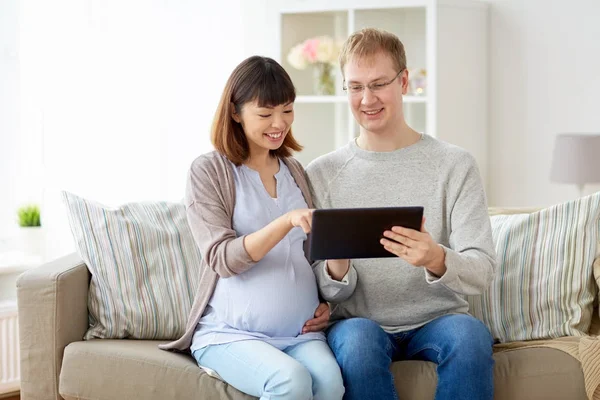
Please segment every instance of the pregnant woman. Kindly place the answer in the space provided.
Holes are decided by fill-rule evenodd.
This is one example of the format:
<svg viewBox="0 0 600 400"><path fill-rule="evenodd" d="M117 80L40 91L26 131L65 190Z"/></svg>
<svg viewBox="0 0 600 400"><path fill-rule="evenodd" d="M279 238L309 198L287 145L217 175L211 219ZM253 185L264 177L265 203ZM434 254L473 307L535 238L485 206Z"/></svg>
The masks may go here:
<svg viewBox="0 0 600 400"><path fill-rule="evenodd" d="M311 225L312 204L303 168L290 154L302 148L292 136L291 127L294 117L295 90L290 78L283 68L271 58L253 56L238 65L228 80L216 113L212 129L212 141L216 151L198 157L190 168L185 198L189 223L203 257L200 284L185 336L164 348L185 350L189 347L199 365L243 392L264 399L341 399L345 392L339 368L322 331L328 321L329 311L327 304L320 305L315 277L302 249Z"/></svg>

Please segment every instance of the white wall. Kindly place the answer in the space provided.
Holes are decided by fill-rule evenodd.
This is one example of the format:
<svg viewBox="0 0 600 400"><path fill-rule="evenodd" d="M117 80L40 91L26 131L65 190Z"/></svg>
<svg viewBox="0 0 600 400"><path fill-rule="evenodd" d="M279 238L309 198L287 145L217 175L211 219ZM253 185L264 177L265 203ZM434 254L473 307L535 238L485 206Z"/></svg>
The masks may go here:
<svg viewBox="0 0 600 400"><path fill-rule="evenodd" d="M559 1L555 0L489 0L490 6L490 149L490 190L488 194L490 204L501 206L544 206L578 197L576 186L550 183L549 176L554 137L559 132L600 132L600 14L600 2L596 0ZM600 186L589 185L585 193L600 190Z"/></svg>
<svg viewBox="0 0 600 400"><path fill-rule="evenodd" d="M15 188L16 183L15 174L18 165L16 156L18 124L18 95L19 75L17 45L18 39L17 35L18 29L18 13L17 0L1 0L0 5L0 200L0 226L5 228L0 230L0 242L7 234L2 235L1 232L10 231L16 227L15 214L17 203Z"/></svg>
<svg viewBox="0 0 600 400"><path fill-rule="evenodd" d="M488 196L489 204L499 206L543 206L575 198L579 194L574 186L554 184L549 181L549 175L554 136L560 132L600 132L600 23L600 0L575 0L570 2L554 0L486 0L490 5L490 75L490 103ZM267 5L267 0L256 0L244 10L248 21L245 36L247 40L246 51L262 53L272 51L268 44L272 40L264 27L269 26L268 14L261 10ZM588 185L586 193L600 190L600 185Z"/></svg>
<svg viewBox="0 0 600 400"><path fill-rule="evenodd" d="M73 247L64 207L59 194L60 190L67 190L108 205L141 200L179 200L183 197L186 172L192 160L202 153L210 150L209 129L218 100L229 73L243 58L240 0L225 0L208 7L205 2L122 0L22 0L20 12L21 16L22 131L25 137L43 137L43 146L40 157L44 173L41 177L44 225L48 232L47 256L51 258L70 252Z"/></svg>
<svg viewBox="0 0 600 400"><path fill-rule="evenodd" d="M65 189L113 206L128 201L156 199L177 200L183 196L185 172L195 156L210 149L208 134L213 112L228 74L245 57L253 54L274 55L272 40L265 28L270 21L267 1L223 0L208 8L205 2L176 1L105 0L6 0L0 1L0 210L0 237L14 214L13 205L26 200L43 201L44 223L50 235L49 257L64 254L73 248L58 190ZM550 183L548 178L554 134L567 131L600 131L599 101L600 85L600 24L600 1L578 0L569 4L555 0L490 0L490 189L488 194L490 205L515 206L547 205L577 196L575 187Z"/></svg>

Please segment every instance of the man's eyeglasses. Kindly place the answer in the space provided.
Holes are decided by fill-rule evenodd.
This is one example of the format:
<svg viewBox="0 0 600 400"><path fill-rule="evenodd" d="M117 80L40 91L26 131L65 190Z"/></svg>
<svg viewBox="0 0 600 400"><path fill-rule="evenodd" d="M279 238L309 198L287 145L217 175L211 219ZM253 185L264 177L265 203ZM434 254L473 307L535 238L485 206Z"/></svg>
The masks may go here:
<svg viewBox="0 0 600 400"><path fill-rule="evenodd" d="M382 90L395 81L398 77L405 69L401 69L395 77L388 81L380 81L372 82L366 85L358 84L354 84L348 85L344 82L343 90L352 95L357 95L362 94L366 86L371 92L375 93Z"/></svg>

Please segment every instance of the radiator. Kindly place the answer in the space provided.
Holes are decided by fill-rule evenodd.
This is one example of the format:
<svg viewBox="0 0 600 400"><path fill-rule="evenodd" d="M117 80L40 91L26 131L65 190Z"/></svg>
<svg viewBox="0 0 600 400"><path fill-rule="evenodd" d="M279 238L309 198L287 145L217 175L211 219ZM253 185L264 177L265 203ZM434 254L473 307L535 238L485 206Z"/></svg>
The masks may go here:
<svg viewBox="0 0 600 400"><path fill-rule="evenodd" d="M19 378L20 364L19 349L18 328L17 309L16 302L0 302L0 394L14 392L19 390Z"/></svg>

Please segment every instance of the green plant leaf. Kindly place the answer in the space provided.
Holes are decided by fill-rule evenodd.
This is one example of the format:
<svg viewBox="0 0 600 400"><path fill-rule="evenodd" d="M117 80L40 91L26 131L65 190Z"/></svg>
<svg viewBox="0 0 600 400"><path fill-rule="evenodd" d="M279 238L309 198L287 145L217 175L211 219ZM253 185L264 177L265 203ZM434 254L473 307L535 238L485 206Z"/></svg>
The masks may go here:
<svg viewBox="0 0 600 400"><path fill-rule="evenodd" d="M17 211L18 220L19 226L24 227L36 227L41 226L40 209L38 205L32 204L20 207Z"/></svg>

